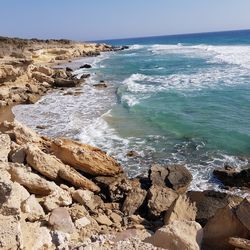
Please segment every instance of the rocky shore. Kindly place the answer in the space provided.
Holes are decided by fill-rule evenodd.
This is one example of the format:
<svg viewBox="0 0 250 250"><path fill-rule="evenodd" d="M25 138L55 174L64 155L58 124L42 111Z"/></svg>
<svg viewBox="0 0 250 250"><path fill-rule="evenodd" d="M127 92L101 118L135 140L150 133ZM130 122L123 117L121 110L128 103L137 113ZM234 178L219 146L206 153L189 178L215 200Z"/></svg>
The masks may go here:
<svg viewBox="0 0 250 250"><path fill-rule="evenodd" d="M168 249L172 250L187 249L250 249L250 199L211 190L203 191L188 191L193 177L184 165L170 165L164 166L156 164L152 166L147 176L129 179L119 163L100 149L65 138L51 138L39 135L17 121L7 122L3 116L0 125L0 249L7 249L128 249ZM54 69L55 64L83 56L95 56L104 51L111 51L125 48L114 48L108 45L84 44L63 40L53 40L47 41L0 38L0 102L2 107L19 103L33 103L42 95L55 88L73 87L83 83L88 75L84 75L78 80L70 69ZM249 166L239 172L226 165L225 168L216 170L214 174L228 189L234 187L247 189L250 185ZM86 68L91 65L82 65Z"/></svg>

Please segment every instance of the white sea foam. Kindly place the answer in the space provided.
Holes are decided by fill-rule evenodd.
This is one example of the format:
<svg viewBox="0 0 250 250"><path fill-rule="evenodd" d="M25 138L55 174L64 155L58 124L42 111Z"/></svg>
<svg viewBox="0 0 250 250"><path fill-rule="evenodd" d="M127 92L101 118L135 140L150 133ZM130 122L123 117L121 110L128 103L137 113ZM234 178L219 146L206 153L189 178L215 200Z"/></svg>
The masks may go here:
<svg viewBox="0 0 250 250"><path fill-rule="evenodd" d="M218 46L220 45L207 45L203 44L194 46L178 44L176 45L152 45L148 50L155 54L178 54L187 55L191 57L203 57L208 58L216 62L222 62L230 64L234 64L250 69L250 46L244 45Z"/></svg>
<svg viewBox="0 0 250 250"><path fill-rule="evenodd" d="M146 44L145 46L143 45L136 44L128 47L130 48L127 50L137 50L145 48Z"/></svg>

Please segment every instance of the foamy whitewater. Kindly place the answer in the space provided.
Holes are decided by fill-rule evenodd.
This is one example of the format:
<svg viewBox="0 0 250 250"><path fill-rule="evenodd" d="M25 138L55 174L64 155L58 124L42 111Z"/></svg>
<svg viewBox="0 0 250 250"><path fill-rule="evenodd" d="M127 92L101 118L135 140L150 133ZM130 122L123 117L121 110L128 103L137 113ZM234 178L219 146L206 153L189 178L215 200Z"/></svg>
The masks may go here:
<svg viewBox="0 0 250 250"><path fill-rule="evenodd" d="M183 163L189 168L194 177L191 189L202 190L210 188L216 189L220 188L220 183L212 177L213 169L227 164L239 168L246 166L250 153L250 31L229 32L145 38L106 41L115 45L131 45L129 49L121 52L104 53L99 57L81 59L68 65L75 69L75 73L80 77L84 73L91 73L91 78L87 80L87 84L79 88L62 90L49 94L33 105L21 105L14 108L15 117L43 134L51 136L66 136L99 147L120 161L130 176L145 174L152 163ZM101 80L105 80L109 86L105 89L97 89L93 85ZM84 70L78 68L85 63L92 63L92 69ZM132 150L137 153L138 157L128 157L127 153ZM45 125L45 130L37 130L37 125Z"/></svg>

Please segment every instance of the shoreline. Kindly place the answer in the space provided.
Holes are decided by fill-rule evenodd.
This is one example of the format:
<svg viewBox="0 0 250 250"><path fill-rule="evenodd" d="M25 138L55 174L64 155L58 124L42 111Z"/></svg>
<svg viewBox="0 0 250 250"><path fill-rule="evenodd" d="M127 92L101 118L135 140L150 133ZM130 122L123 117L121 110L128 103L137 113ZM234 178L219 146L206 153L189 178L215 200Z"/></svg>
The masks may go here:
<svg viewBox="0 0 250 250"><path fill-rule="evenodd" d="M250 205L250 200L231 194L211 190L199 191L188 191L193 176L184 165L152 165L147 175L143 177L128 178L123 168L116 160L97 148L70 139L60 138L53 138L41 136L25 126L14 120L12 109L17 103L0 108L0 188L3 198L1 202L0 217L0 242L4 249L32 249L33 246L46 247L46 249L76 248L109 249L136 249L135 246L150 250L171 249L174 244L179 249L198 249L205 247L216 249L234 249L235 244L239 244L239 237L247 240L250 233L250 223L244 219L250 215L250 211L246 210ZM24 92L28 97L28 102L25 98L18 103L35 103L38 98L57 88L75 87L84 84L85 79L80 82L76 80L69 69L58 70L51 68L46 64L40 67L35 63L35 70L31 69L31 79L35 82L28 86L20 84L13 87L15 80L11 82L9 89L14 91L7 95L10 101L18 99ZM214 175L227 187L243 187L250 184L248 179L250 168L240 172L227 167L215 171ZM21 81L29 77L25 69L21 75L11 75L16 70L5 72L7 81L16 77ZM39 91L40 84L44 87L44 91ZM16 91L21 86L22 92ZM225 229L226 222L229 230ZM2 101L6 101L2 95Z"/></svg>

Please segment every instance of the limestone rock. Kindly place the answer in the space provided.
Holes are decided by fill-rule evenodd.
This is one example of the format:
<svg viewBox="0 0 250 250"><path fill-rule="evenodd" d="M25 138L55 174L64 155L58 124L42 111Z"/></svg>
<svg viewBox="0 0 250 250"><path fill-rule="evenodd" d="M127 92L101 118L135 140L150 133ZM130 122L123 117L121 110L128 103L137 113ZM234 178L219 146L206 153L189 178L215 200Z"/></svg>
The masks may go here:
<svg viewBox="0 0 250 250"><path fill-rule="evenodd" d="M28 189L30 193L34 194L47 195L51 193L54 189L50 182L49 182L38 175L27 171L27 169L22 165L14 164L16 165L12 165L9 171L10 171L11 177L12 180L17 182Z"/></svg>
<svg viewBox="0 0 250 250"><path fill-rule="evenodd" d="M231 237L230 239L229 237L229 242L233 247L234 245L235 249L250 250L250 240L246 239L238 238Z"/></svg>
<svg viewBox="0 0 250 250"><path fill-rule="evenodd" d="M44 197L42 201L43 205L47 211L52 211L52 210L61 206L68 206L72 204L72 200L71 196L69 192L60 188L55 185L55 187L51 194L45 197Z"/></svg>
<svg viewBox="0 0 250 250"><path fill-rule="evenodd" d="M71 217L74 222L79 219L83 218L84 217L88 217L89 215L88 211L86 209L83 205L75 204L73 204L68 210Z"/></svg>
<svg viewBox="0 0 250 250"><path fill-rule="evenodd" d="M11 141L9 135L5 134L1 134L0 132L0 162L6 162L8 161L8 157L10 150Z"/></svg>
<svg viewBox="0 0 250 250"><path fill-rule="evenodd" d="M190 172L182 165L171 165L173 166L169 166L168 169L169 173L165 180L165 184L170 188L174 189L176 192L181 193L185 193L188 187L192 180L192 176Z"/></svg>
<svg viewBox="0 0 250 250"><path fill-rule="evenodd" d="M191 191L186 194L189 198L191 202L195 202L197 209L196 221L198 221L202 226L206 226L205 225L209 219L213 217L218 209L224 207L230 203L232 203L239 204L243 199L240 197L235 196L224 193L211 190L207 190L202 192L198 191Z"/></svg>
<svg viewBox="0 0 250 250"><path fill-rule="evenodd" d="M100 205L98 201L96 200L94 195L91 191L87 190L79 190L81 189L74 191L72 194L73 199L93 211L94 210Z"/></svg>
<svg viewBox="0 0 250 250"><path fill-rule="evenodd" d="M21 238L20 223L16 217L14 216L4 216L0 214L0 248L4 250L15 249L20 249L22 245Z"/></svg>
<svg viewBox="0 0 250 250"><path fill-rule="evenodd" d="M75 228L70 216L70 215L66 208L61 207L54 209L51 213L49 219L49 223L52 227L54 231L55 230L61 231L66 233L70 233L70 234L74 232Z"/></svg>
<svg viewBox="0 0 250 250"><path fill-rule="evenodd" d="M26 160L29 165L43 175L47 177L52 180L54 180L58 179L58 177L59 169L64 167L65 166L54 157L45 153L36 146L34 145L28 145L25 150L27 155Z"/></svg>
<svg viewBox="0 0 250 250"><path fill-rule="evenodd" d="M41 206L34 195L31 195L30 197L21 204L21 208L22 212L27 214L27 217L29 221L33 221L38 220L43 217L45 216L45 214L42 207Z"/></svg>
<svg viewBox="0 0 250 250"><path fill-rule="evenodd" d="M22 239L23 243L22 249L27 250L47 249L54 249L54 247L52 241L52 237L51 237L49 229L43 226L38 222L27 222L23 221L21 224Z"/></svg>
<svg viewBox="0 0 250 250"><path fill-rule="evenodd" d="M13 142L11 144L11 152L9 154L9 158L11 162L16 163L22 164L25 163L26 157L25 149L19 145Z"/></svg>
<svg viewBox="0 0 250 250"><path fill-rule="evenodd" d="M59 170L59 177L67 181L76 187L81 188L87 189L94 192L99 192L100 190L100 188L94 183L79 173L74 169L70 167L65 165L64 167Z"/></svg>
<svg viewBox="0 0 250 250"><path fill-rule="evenodd" d="M54 81L53 86L55 87L68 88L72 87L76 87L82 83L80 80L76 79L70 79L56 78Z"/></svg>
<svg viewBox="0 0 250 250"><path fill-rule="evenodd" d="M110 219L117 225L118 225L122 222L122 218L118 213L112 212L110 215Z"/></svg>
<svg viewBox="0 0 250 250"><path fill-rule="evenodd" d="M151 237L146 239L145 242L151 243L152 244L157 247L160 247L165 249L178 250L200 250L203 235L203 231L201 226L196 222L192 221L174 221L168 225L161 228L157 230L155 234Z"/></svg>
<svg viewBox="0 0 250 250"><path fill-rule="evenodd" d="M44 74L48 76L51 76L54 72L51 68L44 66L40 66L42 65L38 66L37 66L32 69L32 71L34 71Z"/></svg>
<svg viewBox="0 0 250 250"><path fill-rule="evenodd" d="M50 84L53 84L54 82L53 78L42 73L37 72L33 72L32 74L32 78L33 78L37 81L41 83L44 82L46 82Z"/></svg>
<svg viewBox="0 0 250 250"><path fill-rule="evenodd" d="M77 169L95 176L101 175L104 176L112 176L122 172L122 170L118 163L115 160L99 149L91 146L82 144L71 140L61 138L63 139L59 139L52 141L51 147L54 154L61 160L65 163Z"/></svg>
<svg viewBox="0 0 250 250"><path fill-rule="evenodd" d="M95 181L101 189L102 194L106 197L106 199L112 202L123 201L126 196L132 189L132 185L130 180L123 174L120 175L115 177L109 177L103 176L97 177L96 176Z"/></svg>
<svg viewBox="0 0 250 250"><path fill-rule="evenodd" d="M250 231L250 198L245 198L239 205L236 211L236 214L238 218L245 227Z"/></svg>
<svg viewBox="0 0 250 250"><path fill-rule="evenodd" d="M98 222L98 224L102 225L111 226L113 224L111 220L105 215L102 214L98 216L94 219Z"/></svg>
<svg viewBox="0 0 250 250"><path fill-rule="evenodd" d="M169 209L169 208L178 197L178 194L170 188L153 185L148 192L148 206L150 214L151 214L156 217L161 215L162 212L164 212Z"/></svg>
<svg viewBox="0 0 250 250"><path fill-rule="evenodd" d="M165 181L166 177L168 176L169 172L168 168L166 166L162 166L158 164L153 164L149 171L149 175L152 185L157 185L165 187L166 186Z"/></svg>
<svg viewBox="0 0 250 250"><path fill-rule="evenodd" d="M75 225L77 229L80 229L85 227L90 224L91 224L91 222L87 217L83 217L75 221Z"/></svg>
<svg viewBox="0 0 250 250"><path fill-rule="evenodd" d="M147 193L147 191L142 189L139 187L135 187L129 192L124 202L122 210L127 215L131 215L133 214L140 208L144 201L146 197Z"/></svg>
<svg viewBox="0 0 250 250"><path fill-rule="evenodd" d="M165 225L166 225L176 220L182 220L191 221L195 221L196 215L197 210L195 204L190 202L190 200L185 196L187 195L180 195L177 199L171 206L167 211L165 215L164 221Z"/></svg>
<svg viewBox="0 0 250 250"><path fill-rule="evenodd" d="M204 245L213 249L226 249L231 250L229 249L234 249L228 242L229 238L232 237L240 237L245 238L249 237L249 232L245 226L240 222L235 214L234 209L234 207L230 204L226 206L226 207L218 209L215 215L208 222L204 228Z"/></svg>

